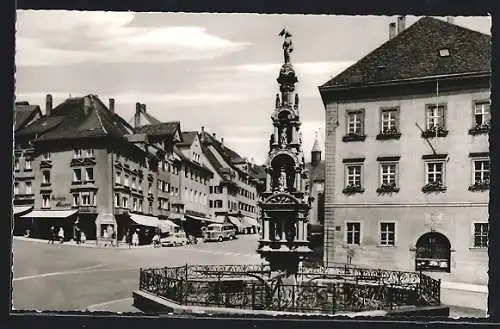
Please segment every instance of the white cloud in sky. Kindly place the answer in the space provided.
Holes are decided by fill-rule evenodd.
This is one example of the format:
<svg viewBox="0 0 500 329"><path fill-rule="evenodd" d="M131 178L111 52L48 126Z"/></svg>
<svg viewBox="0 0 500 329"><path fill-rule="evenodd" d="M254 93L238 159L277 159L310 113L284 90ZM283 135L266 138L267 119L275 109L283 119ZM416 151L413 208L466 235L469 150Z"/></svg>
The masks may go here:
<svg viewBox="0 0 500 329"><path fill-rule="evenodd" d="M192 26L161 26L137 27L128 25L134 19L134 13L49 11L44 12L42 21L38 11L21 11L18 16L16 44L16 64L21 65L56 65L73 64L82 62L113 63L119 62L132 63L154 63L169 62L181 60L197 60L214 58L242 50L249 45L245 42L233 42L211 34L204 27ZM58 47L57 42L72 40L77 48L70 48ZM55 44L41 42L36 33L49 35L51 40L56 40ZM73 33L77 30L78 34Z"/></svg>

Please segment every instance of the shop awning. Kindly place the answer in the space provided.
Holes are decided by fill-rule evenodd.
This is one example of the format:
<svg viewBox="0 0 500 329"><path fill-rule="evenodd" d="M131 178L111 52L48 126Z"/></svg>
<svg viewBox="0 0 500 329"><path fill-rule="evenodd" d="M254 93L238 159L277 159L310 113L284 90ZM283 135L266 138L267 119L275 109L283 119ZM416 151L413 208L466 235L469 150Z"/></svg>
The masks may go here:
<svg viewBox="0 0 500 329"><path fill-rule="evenodd" d="M251 227L253 226L257 227L260 226L256 219L251 217L245 216L242 219L243 224L247 227Z"/></svg>
<svg viewBox="0 0 500 329"><path fill-rule="evenodd" d="M170 231L175 228L180 226L169 220L159 220L159 224L158 225L160 229L162 232L166 232Z"/></svg>
<svg viewBox="0 0 500 329"><path fill-rule="evenodd" d="M136 224L151 227L158 227L159 225L159 219L156 217L137 214L130 214L130 217Z"/></svg>
<svg viewBox="0 0 500 329"><path fill-rule="evenodd" d="M21 216L21 217L26 218L66 218L76 213L78 211L76 210L35 210L31 212Z"/></svg>
<svg viewBox="0 0 500 329"><path fill-rule="evenodd" d="M229 221L239 229L237 230L241 230L245 229L245 227L238 218L232 216L228 216Z"/></svg>
<svg viewBox="0 0 500 329"><path fill-rule="evenodd" d="M22 215L32 210L33 206L14 206L13 209L13 215Z"/></svg>

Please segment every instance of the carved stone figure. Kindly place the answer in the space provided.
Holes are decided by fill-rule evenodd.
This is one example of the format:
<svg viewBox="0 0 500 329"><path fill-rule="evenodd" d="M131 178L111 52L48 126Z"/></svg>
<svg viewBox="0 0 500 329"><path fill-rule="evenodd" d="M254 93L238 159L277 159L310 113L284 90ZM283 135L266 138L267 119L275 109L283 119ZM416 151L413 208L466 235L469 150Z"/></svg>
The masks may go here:
<svg viewBox="0 0 500 329"><path fill-rule="evenodd" d="M280 143L281 147L285 147L287 144L287 139L286 128L283 128L280 138Z"/></svg>
<svg viewBox="0 0 500 329"><path fill-rule="evenodd" d="M284 29L280 32L279 36L284 36L283 48L284 58L285 65L286 64L290 63L290 54L293 50L292 40L291 39L292 35L285 29Z"/></svg>
<svg viewBox="0 0 500 329"><path fill-rule="evenodd" d="M283 167L281 167L281 169L278 184L279 184L278 187L279 191L283 192L287 188L286 175L285 168Z"/></svg>

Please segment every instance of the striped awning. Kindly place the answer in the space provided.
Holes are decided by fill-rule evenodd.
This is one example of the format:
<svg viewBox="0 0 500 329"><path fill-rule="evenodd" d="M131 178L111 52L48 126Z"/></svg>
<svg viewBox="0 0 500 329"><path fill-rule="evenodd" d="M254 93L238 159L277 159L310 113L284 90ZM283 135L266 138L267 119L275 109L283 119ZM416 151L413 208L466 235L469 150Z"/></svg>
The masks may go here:
<svg viewBox="0 0 500 329"><path fill-rule="evenodd" d="M242 219L242 221L245 226L246 227L250 227L254 226L256 227L260 226L256 219L251 217L245 216Z"/></svg>
<svg viewBox="0 0 500 329"><path fill-rule="evenodd" d="M222 223L225 221L220 221L216 216L215 220L214 218L206 217L202 217L190 215L185 215L186 218L195 220L208 222L211 223Z"/></svg>
<svg viewBox="0 0 500 329"><path fill-rule="evenodd" d="M33 208L33 206L14 206L13 209L13 215L23 215L32 210Z"/></svg>
<svg viewBox="0 0 500 329"><path fill-rule="evenodd" d="M159 227L159 219L156 217L137 214L130 214L130 217L136 224L144 226L153 227Z"/></svg>
<svg viewBox="0 0 500 329"><path fill-rule="evenodd" d="M230 216L228 216L229 221L239 229L237 230L241 230L245 229L245 225L242 224L240 220L236 217Z"/></svg>
<svg viewBox="0 0 500 329"><path fill-rule="evenodd" d="M167 232L171 231L177 227L179 227L178 225L173 222L169 220L159 220L158 228L159 227L162 233L163 232Z"/></svg>
<svg viewBox="0 0 500 329"><path fill-rule="evenodd" d="M26 218L66 218L76 213L79 210L35 210L33 211L21 216L21 217Z"/></svg>

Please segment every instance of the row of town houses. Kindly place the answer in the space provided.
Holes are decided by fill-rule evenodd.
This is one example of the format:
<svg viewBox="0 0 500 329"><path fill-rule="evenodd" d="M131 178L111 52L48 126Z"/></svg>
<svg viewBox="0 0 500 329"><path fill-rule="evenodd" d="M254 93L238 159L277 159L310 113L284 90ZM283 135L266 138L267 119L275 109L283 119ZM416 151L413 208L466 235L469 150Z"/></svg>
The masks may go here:
<svg viewBox="0 0 500 329"><path fill-rule="evenodd" d="M182 131L180 122L161 122L148 113L144 104L137 103L133 126L115 112L115 99L109 99L108 105L93 94L70 98L53 108L52 95L47 95L45 113L37 106L22 101L15 104L15 132L13 206L15 235L28 235L34 238L49 238L52 228L63 228L66 240L74 237L76 226L88 239L98 241L111 236L122 242L131 230L140 232L141 242L148 243L156 230L168 231L182 229L188 234L200 236L203 228L212 223L232 223L239 233L257 233L259 229L258 193L264 185L265 174L262 166L258 166L224 145L223 137L218 140L215 133L208 133L202 126L200 131Z"/></svg>

